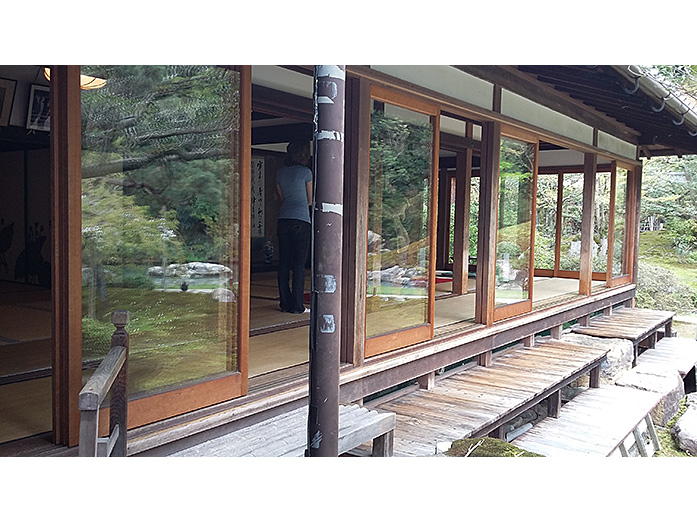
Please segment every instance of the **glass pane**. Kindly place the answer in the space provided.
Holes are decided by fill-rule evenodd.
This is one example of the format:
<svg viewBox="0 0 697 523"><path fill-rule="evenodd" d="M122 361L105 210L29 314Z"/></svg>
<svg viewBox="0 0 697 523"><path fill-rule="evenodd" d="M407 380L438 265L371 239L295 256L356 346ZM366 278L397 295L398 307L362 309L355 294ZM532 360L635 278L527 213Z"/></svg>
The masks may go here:
<svg viewBox="0 0 697 523"><path fill-rule="evenodd" d="M593 272L607 273L608 239L610 212L610 197L611 173L597 173L596 178L595 206L594 227L594 234L592 247L593 263Z"/></svg>
<svg viewBox="0 0 697 523"><path fill-rule="evenodd" d="M239 130L239 78L236 72L210 66L88 66L81 73L106 79L105 87L82 91L82 192L83 362L92 368L108 350L111 331L110 314L115 309L130 310L131 356L129 367L129 394L149 394L225 375L238 369L236 339L238 272L239 176L234 138Z"/></svg>
<svg viewBox="0 0 697 523"><path fill-rule="evenodd" d="M627 171L618 167L616 177L615 204L614 233L613 254L612 275L616 277L625 274L625 266L624 262L625 256L626 211Z"/></svg>
<svg viewBox="0 0 697 523"><path fill-rule="evenodd" d="M581 247L581 232L582 222L583 200L584 176L580 173L569 173L563 175L562 212L561 235L560 270L575 271L580 271ZM537 257L537 250L535 256Z"/></svg>
<svg viewBox="0 0 697 523"><path fill-rule="evenodd" d="M371 337L428 323L429 271L429 185L432 169L433 127L427 115L381 103L375 103L371 115L370 179L369 186L366 329L366 336Z"/></svg>
<svg viewBox="0 0 697 523"><path fill-rule="evenodd" d="M546 269L553 270L555 266L555 253L557 206L558 174L549 174L547 175L539 175L537 185L536 214L535 255L535 267L539 269Z"/></svg>
<svg viewBox="0 0 697 523"><path fill-rule="evenodd" d="M502 137L501 142L500 157L497 235L495 301L495 306L502 306L530 299L529 278L530 270L532 205L534 176L533 176L535 145L508 138Z"/></svg>

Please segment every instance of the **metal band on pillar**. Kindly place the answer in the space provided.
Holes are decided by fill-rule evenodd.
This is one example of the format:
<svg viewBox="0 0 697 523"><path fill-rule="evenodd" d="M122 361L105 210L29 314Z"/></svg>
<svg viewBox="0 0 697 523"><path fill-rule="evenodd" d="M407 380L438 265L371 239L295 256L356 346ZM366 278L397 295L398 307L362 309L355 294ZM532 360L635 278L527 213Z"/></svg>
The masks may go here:
<svg viewBox="0 0 697 523"><path fill-rule="evenodd" d="M314 115L315 123L315 146L314 167L315 176L313 208L312 277L310 341L308 443L306 455L333 457L338 456L339 408L339 369L341 341L341 280L343 200L345 66L325 65L315 67Z"/></svg>

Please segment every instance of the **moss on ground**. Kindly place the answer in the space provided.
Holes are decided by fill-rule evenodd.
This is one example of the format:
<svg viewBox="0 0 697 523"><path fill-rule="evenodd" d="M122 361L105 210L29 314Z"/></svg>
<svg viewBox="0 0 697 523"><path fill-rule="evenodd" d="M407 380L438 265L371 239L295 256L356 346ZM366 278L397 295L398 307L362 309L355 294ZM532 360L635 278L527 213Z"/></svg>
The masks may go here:
<svg viewBox="0 0 697 523"><path fill-rule="evenodd" d="M446 455L454 457L492 457L545 457L541 455L526 451L502 440L488 437L480 438L464 439L455 441L449 450L445 452Z"/></svg>
<svg viewBox="0 0 697 523"><path fill-rule="evenodd" d="M661 446L661 450L655 453L653 457L690 457L691 455L680 448L677 442L671 433L671 429L674 427L678 420L684 413L687 409L687 405L686 398L682 398L679 411L667 424L666 428L656 427L659 440Z"/></svg>

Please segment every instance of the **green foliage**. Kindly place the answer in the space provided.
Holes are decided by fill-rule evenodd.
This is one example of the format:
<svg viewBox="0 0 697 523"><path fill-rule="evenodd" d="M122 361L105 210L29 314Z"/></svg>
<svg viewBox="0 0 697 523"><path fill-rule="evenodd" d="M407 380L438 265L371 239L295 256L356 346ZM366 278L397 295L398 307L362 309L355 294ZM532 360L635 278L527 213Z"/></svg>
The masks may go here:
<svg viewBox="0 0 697 523"><path fill-rule="evenodd" d="M111 337L115 329L111 323L105 323L89 317L82 317L82 336L83 358L88 359L102 357L106 356L111 346Z"/></svg>
<svg viewBox="0 0 697 523"><path fill-rule="evenodd" d="M652 264L645 261L640 261L638 269L637 291L636 295L637 307L662 310L671 310L680 313L692 313L697 305L697 292L681 281L672 271Z"/></svg>
<svg viewBox="0 0 697 523"><path fill-rule="evenodd" d="M429 183L431 171L433 128L427 124L420 124L375 110L371 114L370 170L371 176L369 191L369 227L380 234L384 240L384 247L391 250L402 248L426 236Z"/></svg>
<svg viewBox="0 0 697 523"><path fill-rule="evenodd" d="M218 67L177 65L173 66L85 66L83 72L108 79L105 88L82 93L83 130L83 178L101 178L121 189L124 195L134 197L134 205L149 209L149 217L155 219L167 214L167 219L178 224L178 228L172 228L180 239L188 261L220 261L222 253L229 249L221 223L228 223L230 193L232 171L236 169L230 143L232 134L239 129L239 86L236 74Z"/></svg>
<svg viewBox="0 0 697 523"><path fill-rule="evenodd" d="M166 211L162 217L153 217L146 207L137 205L133 196L124 195L120 188L100 179L92 179L83 181L82 244L84 262L90 266L123 264L130 265L139 263L156 261L166 254L175 258L182 245L175 232L178 227L175 211Z"/></svg>
<svg viewBox="0 0 697 523"><path fill-rule="evenodd" d="M693 218L686 219L678 217L669 220L667 228L667 234L674 246L678 255L685 256L697 248L697 220Z"/></svg>

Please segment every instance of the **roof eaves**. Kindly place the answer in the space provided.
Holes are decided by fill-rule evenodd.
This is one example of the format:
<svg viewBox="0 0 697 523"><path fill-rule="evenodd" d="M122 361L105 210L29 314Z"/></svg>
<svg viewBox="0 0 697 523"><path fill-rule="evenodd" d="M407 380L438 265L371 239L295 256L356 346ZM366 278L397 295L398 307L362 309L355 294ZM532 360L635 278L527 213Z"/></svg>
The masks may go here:
<svg viewBox="0 0 697 523"><path fill-rule="evenodd" d="M656 79L646 74L638 65L612 65L612 69L634 86L624 91L630 93L640 90L657 103L651 105L653 111L658 113L665 109L672 115L672 121L675 126L687 125L686 130L692 137L697 136L697 113L679 97L676 93L672 92Z"/></svg>

